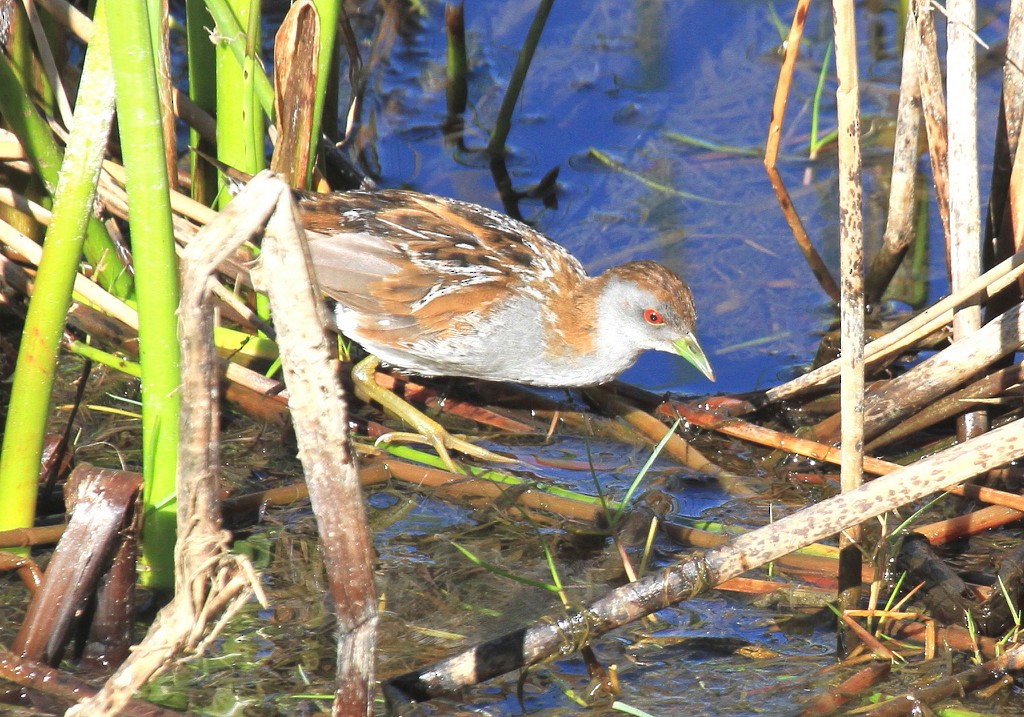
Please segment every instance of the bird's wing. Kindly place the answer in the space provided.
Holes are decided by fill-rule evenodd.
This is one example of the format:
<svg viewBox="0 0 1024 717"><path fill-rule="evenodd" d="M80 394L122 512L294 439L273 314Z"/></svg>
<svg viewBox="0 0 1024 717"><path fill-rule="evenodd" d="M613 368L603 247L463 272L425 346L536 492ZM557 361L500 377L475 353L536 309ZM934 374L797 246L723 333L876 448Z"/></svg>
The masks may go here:
<svg viewBox="0 0 1024 717"><path fill-rule="evenodd" d="M351 311L367 318L359 323L365 328L393 332L413 331L440 336L459 328L462 320L511 295L533 294L537 298L556 277L574 279L585 276L582 267L570 254L523 223L475 205L399 190L299 196L305 227L313 233L309 245L318 280L325 293Z"/></svg>

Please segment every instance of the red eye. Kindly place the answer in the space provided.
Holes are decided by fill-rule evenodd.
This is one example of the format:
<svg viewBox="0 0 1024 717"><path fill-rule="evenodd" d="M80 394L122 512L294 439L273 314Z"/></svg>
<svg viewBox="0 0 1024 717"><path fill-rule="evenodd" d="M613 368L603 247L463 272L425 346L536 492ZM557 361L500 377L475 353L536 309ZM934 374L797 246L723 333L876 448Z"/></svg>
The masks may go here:
<svg viewBox="0 0 1024 717"><path fill-rule="evenodd" d="M643 315L644 319L648 324L657 326L664 324L664 318L660 312L652 308L644 310Z"/></svg>

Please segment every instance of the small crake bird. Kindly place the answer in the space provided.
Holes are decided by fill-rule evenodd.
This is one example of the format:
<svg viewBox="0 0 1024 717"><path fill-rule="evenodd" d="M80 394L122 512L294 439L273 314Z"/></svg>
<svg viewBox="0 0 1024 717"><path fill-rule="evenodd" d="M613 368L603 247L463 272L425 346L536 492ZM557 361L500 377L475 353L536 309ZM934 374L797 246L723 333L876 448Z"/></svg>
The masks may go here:
<svg viewBox="0 0 1024 717"><path fill-rule="evenodd" d="M402 418L432 444L452 469L448 448L492 460L499 457L457 437L374 382L373 375L380 361L426 376L452 376L558 387L586 386L607 382L632 365L642 351L650 349L680 354L712 381L714 373L694 334L695 311L690 290L678 276L657 262L637 261L617 266L593 278L569 252L523 223L480 206L410 191L380 190L297 195L316 277L324 293L335 302L334 320L338 329L373 355L353 369L354 381L371 397Z"/></svg>

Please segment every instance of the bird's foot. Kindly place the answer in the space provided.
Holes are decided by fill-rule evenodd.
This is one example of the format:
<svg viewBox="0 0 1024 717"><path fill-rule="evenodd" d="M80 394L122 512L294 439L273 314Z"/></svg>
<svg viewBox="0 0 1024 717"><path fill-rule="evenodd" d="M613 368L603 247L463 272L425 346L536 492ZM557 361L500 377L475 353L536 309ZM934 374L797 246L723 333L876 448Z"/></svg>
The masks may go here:
<svg viewBox="0 0 1024 717"><path fill-rule="evenodd" d="M433 446L449 471L456 473L464 473L452 459L450 451L456 451L481 460L495 462L516 462L513 458L498 454L476 445L464 438L453 435L438 423L394 393L378 385L373 377L380 360L371 355L359 362L352 370L352 377L357 389L366 398L377 402L389 413L399 418L412 428L413 432L395 432L386 434L377 439L376 444L400 441L422 443Z"/></svg>
<svg viewBox="0 0 1024 717"><path fill-rule="evenodd" d="M433 447L449 471L460 474L464 473L451 457L451 450L485 461L496 462L516 462L512 458L481 447L462 437L452 434L438 424L423 416L427 420L435 424L437 430L423 430L423 425L416 428L421 432L392 432L379 436L375 441L375 445L400 442L425 444Z"/></svg>

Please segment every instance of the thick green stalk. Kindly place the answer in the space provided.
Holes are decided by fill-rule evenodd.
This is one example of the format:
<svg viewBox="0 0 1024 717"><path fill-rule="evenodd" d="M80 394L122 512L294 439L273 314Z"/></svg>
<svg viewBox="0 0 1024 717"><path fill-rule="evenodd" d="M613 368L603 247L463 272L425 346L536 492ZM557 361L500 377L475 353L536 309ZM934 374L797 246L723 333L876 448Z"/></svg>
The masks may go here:
<svg viewBox="0 0 1024 717"><path fill-rule="evenodd" d="M246 34L243 29L227 0L206 0L207 7L216 24L217 47L224 46L228 48L240 67L244 64L246 53ZM275 117L274 94L273 86L261 67L257 65L254 72L255 92L260 105L266 117L272 121Z"/></svg>
<svg viewBox="0 0 1024 717"><path fill-rule="evenodd" d="M4 498L4 509L0 513L0 530L31 526L34 518L38 475L61 337L82 252L84 235L91 216L96 184L112 122L114 98L109 49L104 30L98 29L87 52L78 102L63 162L56 176L55 203L29 307L15 371L0 461L0 493ZM41 142L43 162L55 161L49 142Z"/></svg>
<svg viewBox="0 0 1024 717"><path fill-rule="evenodd" d="M309 162L306 168L307 187L311 180L313 168L315 164L324 115L324 106L326 97L337 95L328 92L328 83L338 84L338 65L335 53L341 0L313 0L320 22L320 30L317 81L314 97L310 142ZM332 133L337 128L331 128Z"/></svg>
<svg viewBox="0 0 1024 717"><path fill-rule="evenodd" d="M239 63L233 43L218 43L216 47L217 157L226 164L249 174L255 174L264 167L264 142L265 130L262 113L257 108L257 77L263 75L256 60L259 50L259 6L257 0L228 0L232 19L237 26L245 26L247 30L239 35L245 51ZM231 198L227 192L221 192L220 202L223 207ZM218 17L218 28L222 22Z"/></svg>
<svg viewBox="0 0 1024 717"><path fill-rule="evenodd" d="M142 398L144 498L143 563L149 570L142 575L143 582L155 588L169 588L173 583L173 549L175 530L175 476L178 439L178 419L180 371L176 313L179 290L157 84L148 14L142 2L118 3L118 11L109 17L112 57L116 84L118 115L130 212L130 226L137 282Z"/></svg>
<svg viewBox="0 0 1024 717"><path fill-rule="evenodd" d="M189 96L196 105L213 116L216 110L216 98L215 47L206 29L215 25L203 0L186 0L187 53L189 86ZM216 191L218 176L216 169L205 162L198 162L198 157L192 152L190 159L192 170L191 194L194 199L208 206L212 204ZM190 144L212 156L216 156L216 148L210 143L203 141L195 130L190 130Z"/></svg>
<svg viewBox="0 0 1024 717"><path fill-rule="evenodd" d="M261 47L261 37L260 22L261 16L259 0L248 0L248 5L246 41L246 52L242 67L242 89L243 109L242 124L247 156L251 158L243 167L248 172L255 175L266 166L264 146L266 137L266 127L263 114L260 110L256 89L257 83L256 77L262 66L259 59ZM237 0L239 6L245 4L247 0ZM223 126L218 122L218 128Z"/></svg>

